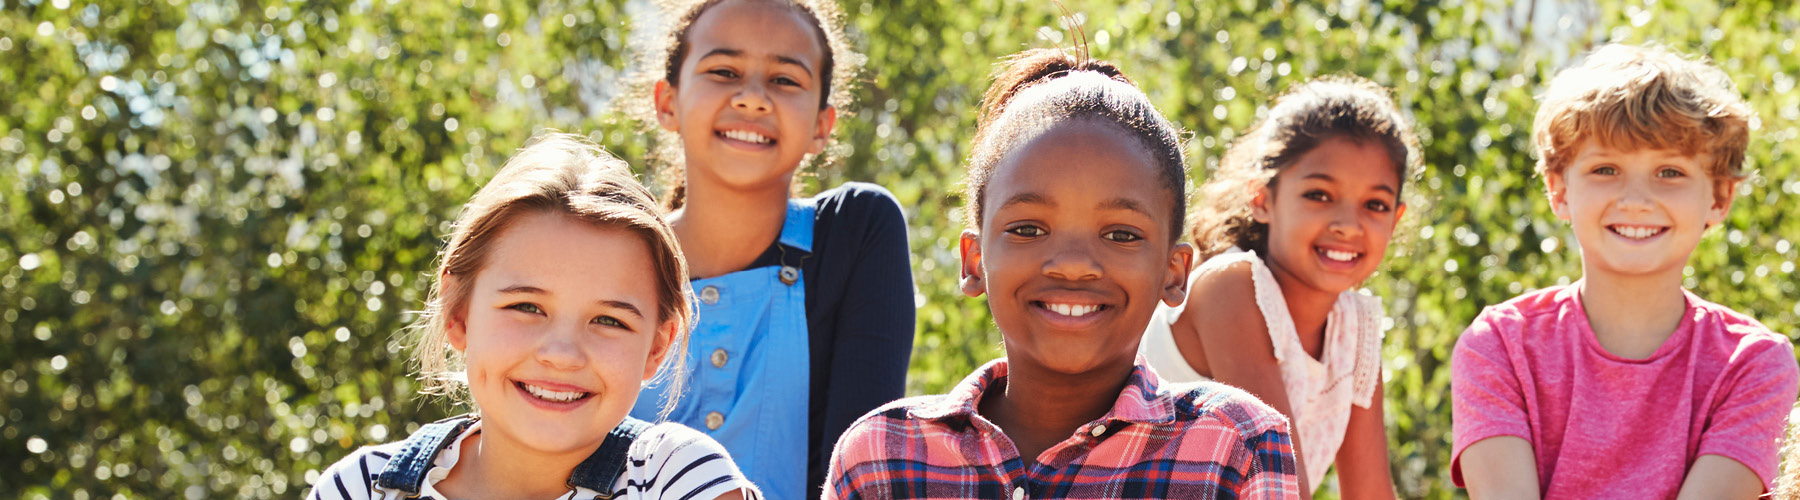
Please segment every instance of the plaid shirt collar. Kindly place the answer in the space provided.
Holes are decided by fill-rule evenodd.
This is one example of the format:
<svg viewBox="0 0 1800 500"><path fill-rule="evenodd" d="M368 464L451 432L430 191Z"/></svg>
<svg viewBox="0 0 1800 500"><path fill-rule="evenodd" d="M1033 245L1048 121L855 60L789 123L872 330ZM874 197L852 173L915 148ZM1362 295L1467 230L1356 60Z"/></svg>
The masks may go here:
<svg viewBox="0 0 1800 500"><path fill-rule="evenodd" d="M1109 411L1096 422L1119 421L1142 424L1165 424L1175 421L1176 414L1172 398L1159 397L1161 380L1147 365L1146 359L1139 355L1123 389ZM1007 376L1008 366L1006 358L1000 358L989 362L969 375L943 397L914 407L909 410L912 417L940 422L955 419L968 419L977 413L977 405L988 388Z"/></svg>

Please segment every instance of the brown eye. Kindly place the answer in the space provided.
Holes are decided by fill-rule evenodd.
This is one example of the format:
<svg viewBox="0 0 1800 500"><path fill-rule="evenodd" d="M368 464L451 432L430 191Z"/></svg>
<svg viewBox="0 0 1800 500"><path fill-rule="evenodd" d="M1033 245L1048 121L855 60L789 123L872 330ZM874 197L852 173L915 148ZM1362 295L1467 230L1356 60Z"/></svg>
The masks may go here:
<svg viewBox="0 0 1800 500"><path fill-rule="evenodd" d="M1047 231L1038 226L1032 225L1024 225L1006 229L1007 233L1025 237L1034 237L1046 235Z"/></svg>

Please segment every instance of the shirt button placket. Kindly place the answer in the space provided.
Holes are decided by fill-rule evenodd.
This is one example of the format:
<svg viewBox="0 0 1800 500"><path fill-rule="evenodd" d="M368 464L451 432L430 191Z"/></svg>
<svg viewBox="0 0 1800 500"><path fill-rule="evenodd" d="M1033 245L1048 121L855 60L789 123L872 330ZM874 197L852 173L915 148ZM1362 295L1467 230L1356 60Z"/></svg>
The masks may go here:
<svg viewBox="0 0 1800 500"><path fill-rule="evenodd" d="M1024 500L1026 497L1026 492L1023 486L1015 487L1012 493L1012 500Z"/></svg>
<svg viewBox="0 0 1800 500"><path fill-rule="evenodd" d="M718 348L710 355L710 361L713 366L717 368L723 368L729 360L729 356L726 350L722 348Z"/></svg>
<svg viewBox="0 0 1800 500"><path fill-rule="evenodd" d="M715 411L707 414L705 418L705 424L709 430L718 430L724 424L724 416L719 412Z"/></svg>

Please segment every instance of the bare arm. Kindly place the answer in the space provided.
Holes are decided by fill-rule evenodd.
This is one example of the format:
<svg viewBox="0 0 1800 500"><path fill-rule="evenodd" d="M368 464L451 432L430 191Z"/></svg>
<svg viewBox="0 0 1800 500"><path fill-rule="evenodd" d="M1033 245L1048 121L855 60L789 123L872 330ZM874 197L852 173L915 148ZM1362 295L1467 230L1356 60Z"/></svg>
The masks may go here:
<svg viewBox="0 0 1800 500"><path fill-rule="evenodd" d="M1537 467L1533 450L1529 442L1517 436L1496 436L1479 441L1467 447L1460 456L1460 466L1465 485L1471 500L1504 499L1540 499Z"/></svg>
<svg viewBox="0 0 1800 500"><path fill-rule="evenodd" d="M1720 455L1707 454L1700 456L1689 470L1678 495L1678 500L1708 499L1754 499L1763 493L1762 481L1751 469L1736 460Z"/></svg>
<svg viewBox="0 0 1800 500"><path fill-rule="evenodd" d="M1191 366L1207 367L1211 379L1246 390L1292 420L1293 412L1267 330L1267 323L1256 303L1249 263L1242 263L1209 273L1196 279L1185 310L1172 328L1176 336L1190 335L1199 340L1203 353L1196 357L1191 351L1182 353ZM1312 485L1308 484L1300 437L1297 430L1290 435L1295 460L1297 481L1303 498L1311 498Z"/></svg>
<svg viewBox="0 0 1800 500"><path fill-rule="evenodd" d="M717 497L715 500L744 500L743 490L732 490Z"/></svg>
<svg viewBox="0 0 1800 500"><path fill-rule="evenodd" d="M1396 498L1391 473L1384 417L1383 384L1376 383L1373 392L1370 408L1352 407L1343 442L1336 455L1335 464L1343 498L1347 500L1364 500L1373 499L1392 500Z"/></svg>

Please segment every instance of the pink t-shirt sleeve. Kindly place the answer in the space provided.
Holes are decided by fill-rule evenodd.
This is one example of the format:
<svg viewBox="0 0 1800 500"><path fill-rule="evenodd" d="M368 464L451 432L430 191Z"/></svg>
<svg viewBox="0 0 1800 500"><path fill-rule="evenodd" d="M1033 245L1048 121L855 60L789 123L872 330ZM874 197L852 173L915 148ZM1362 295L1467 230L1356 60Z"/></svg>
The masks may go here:
<svg viewBox="0 0 1800 500"><path fill-rule="evenodd" d="M1800 368L1794 359L1792 344L1779 337L1766 336L1741 343L1732 357L1744 357L1730 362L1729 382L1720 386L1723 394L1714 396L1717 405L1710 415L1695 456L1711 454L1733 459L1745 465L1759 476L1766 491L1771 490L1778 471L1780 439L1785 429L1786 419L1800 390Z"/></svg>
<svg viewBox="0 0 1800 500"><path fill-rule="evenodd" d="M1500 332L1518 328L1521 320L1515 315L1487 308L1458 339L1451 358L1453 450L1452 479L1458 487L1464 486L1460 466L1460 454L1473 443L1496 436L1515 436L1531 441L1524 387L1529 382L1519 377L1531 375L1515 373L1515 363Z"/></svg>

